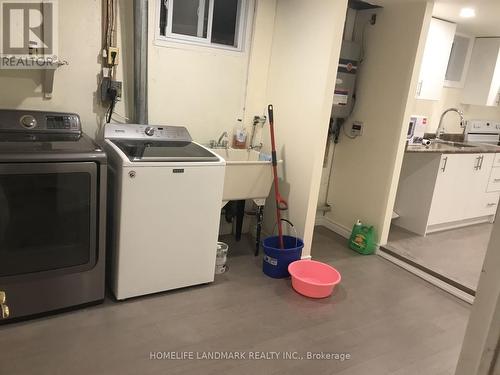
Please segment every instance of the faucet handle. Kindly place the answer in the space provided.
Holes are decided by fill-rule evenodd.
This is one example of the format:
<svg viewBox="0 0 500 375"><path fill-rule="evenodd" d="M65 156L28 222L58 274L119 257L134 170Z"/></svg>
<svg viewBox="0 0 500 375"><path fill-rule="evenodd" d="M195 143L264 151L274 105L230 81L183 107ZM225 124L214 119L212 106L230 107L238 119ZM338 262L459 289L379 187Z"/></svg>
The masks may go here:
<svg viewBox="0 0 500 375"><path fill-rule="evenodd" d="M0 291L0 304L5 304L6 300L6 293L4 291Z"/></svg>

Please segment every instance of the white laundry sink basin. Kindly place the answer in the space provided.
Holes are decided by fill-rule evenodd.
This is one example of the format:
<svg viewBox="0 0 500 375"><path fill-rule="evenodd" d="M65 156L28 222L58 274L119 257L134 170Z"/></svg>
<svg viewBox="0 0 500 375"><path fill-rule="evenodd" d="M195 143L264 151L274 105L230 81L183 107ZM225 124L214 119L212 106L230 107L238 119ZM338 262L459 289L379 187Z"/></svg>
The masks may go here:
<svg viewBox="0 0 500 375"><path fill-rule="evenodd" d="M260 152L253 150L227 148L229 149L210 149L223 158L226 162L226 166L223 193L223 205L232 200L238 200L253 199L257 205L264 205L266 199L269 194L273 180L273 175L271 161L259 161ZM277 163L282 163L282 160Z"/></svg>

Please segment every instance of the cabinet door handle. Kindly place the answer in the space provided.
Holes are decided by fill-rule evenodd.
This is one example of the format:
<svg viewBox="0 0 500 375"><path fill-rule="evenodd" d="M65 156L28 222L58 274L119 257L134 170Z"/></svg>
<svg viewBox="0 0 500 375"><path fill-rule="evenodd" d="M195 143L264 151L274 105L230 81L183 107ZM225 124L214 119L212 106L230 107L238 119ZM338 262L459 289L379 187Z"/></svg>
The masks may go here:
<svg viewBox="0 0 500 375"><path fill-rule="evenodd" d="M448 157L444 157L443 160L443 165L441 169L442 172L445 172L447 165Z"/></svg>
<svg viewBox="0 0 500 375"><path fill-rule="evenodd" d="M487 207L490 207L497 206L497 203L489 203L488 202Z"/></svg>
<svg viewBox="0 0 500 375"><path fill-rule="evenodd" d="M495 178L494 181L494 183L496 183L500 182L500 178Z"/></svg>
<svg viewBox="0 0 500 375"><path fill-rule="evenodd" d="M484 155L481 155L480 159L479 170L482 170L483 163L484 159Z"/></svg>
<svg viewBox="0 0 500 375"><path fill-rule="evenodd" d="M474 170L478 171L480 169L481 157L482 156L478 156L477 158L476 156L476 163L474 167Z"/></svg>

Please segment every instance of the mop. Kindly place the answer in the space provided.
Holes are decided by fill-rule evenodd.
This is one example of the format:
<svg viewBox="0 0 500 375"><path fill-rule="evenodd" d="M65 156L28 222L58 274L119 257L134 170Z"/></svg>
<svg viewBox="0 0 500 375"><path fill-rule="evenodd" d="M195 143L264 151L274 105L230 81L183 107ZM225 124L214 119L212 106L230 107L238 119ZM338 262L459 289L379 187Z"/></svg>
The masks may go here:
<svg viewBox="0 0 500 375"><path fill-rule="evenodd" d="M270 127L271 142L272 152L272 163L274 179L274 186L276 205L277 226L278 226L279 243L280 249L284 249L283 232L281 218L281 211L288 210L288 205L286 201L281 197L279 190L279 184L277 170L277 163L276 150L274 130L274 123L273 106L271 103L268 107L268 115Z"/></svg>

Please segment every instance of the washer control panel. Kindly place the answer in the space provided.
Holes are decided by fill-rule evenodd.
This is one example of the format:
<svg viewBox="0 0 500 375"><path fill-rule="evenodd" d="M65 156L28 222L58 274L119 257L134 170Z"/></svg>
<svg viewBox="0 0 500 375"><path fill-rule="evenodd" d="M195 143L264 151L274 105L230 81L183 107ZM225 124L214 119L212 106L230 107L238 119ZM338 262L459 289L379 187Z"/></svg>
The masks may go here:
<svg viewBox="0 0 500 375"><path fill-rule="evenodd" d="M177 126L148 125L134 124L106 124L105 131L105 138L110 139L132 139L137 140L146 139L158 141L185 142L191 142L192 139L188 131L185 127Z"/></svg>

